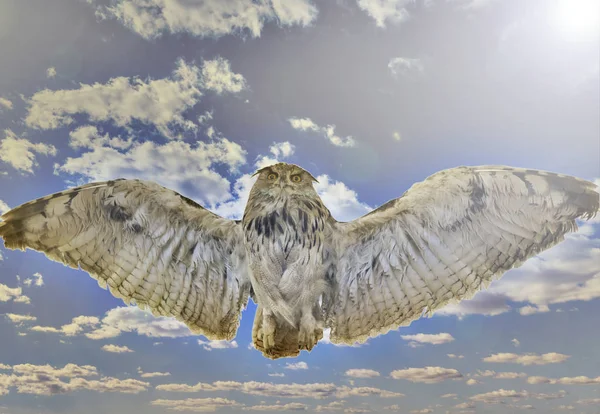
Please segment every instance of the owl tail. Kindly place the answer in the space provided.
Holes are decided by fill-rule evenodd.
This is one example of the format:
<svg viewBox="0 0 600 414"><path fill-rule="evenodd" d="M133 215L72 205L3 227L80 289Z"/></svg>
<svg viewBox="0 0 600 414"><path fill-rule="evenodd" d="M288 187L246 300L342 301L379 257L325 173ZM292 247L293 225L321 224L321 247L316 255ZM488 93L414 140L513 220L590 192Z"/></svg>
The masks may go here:
<svg viewBox="0 0 600 414"><path fill-rule="evenodd" d="M298 336L300 330L292 326L283 319L277 318L276 330L275 331L275 346L267 351L263 345L262 339L259 339L258 332L262 329L263 321L263 310L260 304L257 308L253 326L252 336L254 347L258 350L263 353L263 355L271 359L275 359L287 357L296 357L300 353Z"/></svg>

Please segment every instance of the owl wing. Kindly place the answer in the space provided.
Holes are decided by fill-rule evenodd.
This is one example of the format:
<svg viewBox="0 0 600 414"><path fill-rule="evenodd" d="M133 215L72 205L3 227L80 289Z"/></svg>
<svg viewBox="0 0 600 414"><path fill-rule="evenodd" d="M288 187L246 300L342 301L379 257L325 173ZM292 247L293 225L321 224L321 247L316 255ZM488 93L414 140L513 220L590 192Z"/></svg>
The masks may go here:
<svg viewBox="0 0 600 414"><path fill-rule="evenodd" d="M121 179L112 181L93 183L44 197L24 204L5 213L0 224L0 234L7 248L24 250L28 248L43 252L48 258L85 271L98 280L99 285L127 303L134 303L142 309L148 308L156 316L171 316L185 323L193 333L205 335L209 339L234 339L238 327L241 309L247 304L250 285L245 269L245 254L241 226L233 221L215 215L193 201L173 191L151 182Z"/></svg>
<svg viewBox="0 0 600 414"><path fill-rule="evenodd" d="M497 166L474 167L460 167L441 171L414 185L401 197L390 201L370 213L351 222L335 224L334 240L338 256L331 296L324 305L327 325L331 327L331 341L335 343L363 342L367 339L408 324L428 310L429 314L447 304L468 298L510 269L521 265L524 261L561 241L566 233L577 229L575 218L591 218L599 209L599 196L593 183L569 176L540 171Z"/></svg>

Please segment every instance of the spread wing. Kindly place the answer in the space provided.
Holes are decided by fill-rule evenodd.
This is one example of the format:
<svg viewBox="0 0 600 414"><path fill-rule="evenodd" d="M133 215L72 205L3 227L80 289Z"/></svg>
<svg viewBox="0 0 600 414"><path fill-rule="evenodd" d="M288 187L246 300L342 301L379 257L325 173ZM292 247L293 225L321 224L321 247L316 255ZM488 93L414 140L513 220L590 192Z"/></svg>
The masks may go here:
<svg viewBox="0 0 600 414"><path fill-rule="evenodd" d="M121 179L89 184L28 202L5 213L0 224L0 234L7 248L24 250L28 248L42 252L49 258L75 268L79 267L98 280L99 285L127 303L134 303L143 309L148 308L154 315L172 316L185 323L196 334L201 334L211 339L234 339L238 327L241 309L246 306L251 284L245 272L245 255L241 226L235 222L215 215L186 197L152 182Z"/></svg>
<svg viewBox="0 0 600 414"><path fill-rule="evenodd" d="M347 223L337 223L335 238L338 257L333 294L326 307L326 324L331 327L331 341L337 343L363 342L367 339L408 324L422 315L425 309L431 313L448 303L468 298L510 269L518 266L531 257L561 241L567 232L577 230L575 218L591 218L599 209L599 196L593 183L573 177L540 171L497 166L461 167L442 171L411 187L402 197L390 201L367 215Z"/></svg>

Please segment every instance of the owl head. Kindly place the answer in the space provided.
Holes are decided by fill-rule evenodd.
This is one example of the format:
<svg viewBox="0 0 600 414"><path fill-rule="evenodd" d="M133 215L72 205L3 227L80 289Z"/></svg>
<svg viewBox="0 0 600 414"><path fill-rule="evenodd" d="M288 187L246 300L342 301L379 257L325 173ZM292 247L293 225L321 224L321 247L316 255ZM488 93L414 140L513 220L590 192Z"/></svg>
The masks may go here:
<svg viewBox="0 0 600 414"><path fill-rule="evenodd" d="M279 193L300 194L315 193L312 183L318 181L307 171L297 165L280 162L257 170L253 176L258 175L258 178L252 189L252 192L267 192L275 195Z"/></svg>

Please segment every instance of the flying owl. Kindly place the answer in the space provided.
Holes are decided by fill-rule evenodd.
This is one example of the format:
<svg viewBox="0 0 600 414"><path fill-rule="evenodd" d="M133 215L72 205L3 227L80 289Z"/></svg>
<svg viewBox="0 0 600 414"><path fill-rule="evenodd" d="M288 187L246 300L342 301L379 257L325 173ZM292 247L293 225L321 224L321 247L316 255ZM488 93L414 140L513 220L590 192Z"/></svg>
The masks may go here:
<svg viewBox="0 0 600 414"><path fill-rule="evenodd" d="M307 171L293 164L280 163L259 169L241 221L230 220L214 214L192 200L150 181L122 179L88 184L28 202L3 214L0 233L7 248L41 250L48 258L85 271L117 297L159 316L171 316L185 323L192 332L216 340L233 340L249 296L258 304L252 331L253 345L268 358L295 357L303 350L310 351L323 336L323 329L331 327L330 340L334 343L359 343L399 327L451 303L472 297L476 292L526 260L563 240L565 234L576 229L576 219L593 217L599 209L599 196L593 183L573 177L543 171L496 166L461 167L440 171L369 213L351 222L336 222L312 186L316 179Z"/></svg>

